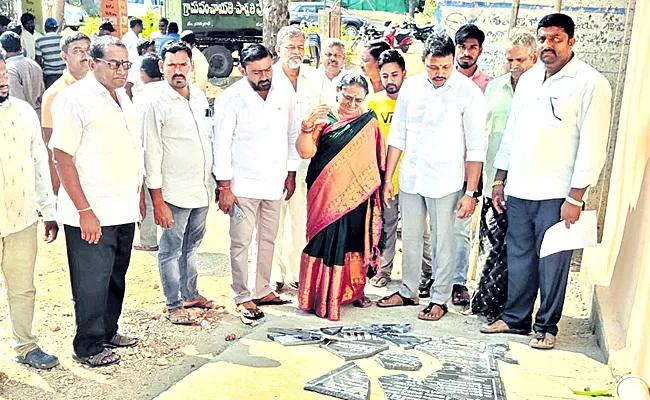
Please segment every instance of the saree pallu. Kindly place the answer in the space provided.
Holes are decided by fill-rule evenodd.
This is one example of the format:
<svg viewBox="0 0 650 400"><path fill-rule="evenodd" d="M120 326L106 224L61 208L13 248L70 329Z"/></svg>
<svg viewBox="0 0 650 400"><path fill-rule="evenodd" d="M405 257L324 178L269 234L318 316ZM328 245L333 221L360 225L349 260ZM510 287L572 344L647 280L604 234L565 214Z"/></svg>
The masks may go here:
<svg viewBox="0 0 650 400"><path fill-rule="evenodd" d="M310 163L306 179L308 187L307 202L307 245L302 253L299 284L299 306L302 310L315 312L318 316L335 321L340 320L340 305L363 298L368 267L376 268L381 264L379 244L381 232L381 207L380 190L385 163L385 152L383 140L374 112L370 111L354 119L336 121L334 115L329 115L330 122L324 127L317 141L317 151Z"/></svg>
<svg viewBox="0 0 650 400"><path fill-rule="evenodd" d="M486 316L490 324L499 319L504 309L507 298L508 283L507 249L505 241L508 224L506 213L498 214L494 209L491 198L484 197L480 220L479 243L479 266L483 266L478 286L473 296L471 303L472 313Z"/></svg>

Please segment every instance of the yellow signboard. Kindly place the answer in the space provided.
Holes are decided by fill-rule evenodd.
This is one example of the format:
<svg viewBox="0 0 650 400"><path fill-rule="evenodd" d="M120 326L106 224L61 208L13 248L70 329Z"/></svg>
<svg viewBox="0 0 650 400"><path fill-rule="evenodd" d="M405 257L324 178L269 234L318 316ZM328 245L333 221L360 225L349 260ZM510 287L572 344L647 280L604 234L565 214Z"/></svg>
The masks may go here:
<svg viewBox="0 0 650 400"><path fill-rule="evenodd" d="M44 31L43 5L41 0L22 0L21 3L22 13L29 13L35 16L35 23L36 31L43 33Z"/></svg>

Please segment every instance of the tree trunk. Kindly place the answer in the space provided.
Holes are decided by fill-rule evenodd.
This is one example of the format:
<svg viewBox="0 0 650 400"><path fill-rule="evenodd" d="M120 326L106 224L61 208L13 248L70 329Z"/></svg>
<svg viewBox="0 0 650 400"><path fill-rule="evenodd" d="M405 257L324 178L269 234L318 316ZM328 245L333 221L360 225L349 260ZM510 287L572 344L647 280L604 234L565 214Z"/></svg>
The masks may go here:
<svg viewBox="0 0 650 400"><path fill-rule="evenodd" d="M273 54L275 57L275 50L274 50L276 43L278 31L283 27L289 24L288 0L264 0L265 8L264 6L263 27L263 43Z"/></svg>
<svg viewBox="0 0 650 400"><path fill-rule="evenodd" d="M57 0L56 3L54 10L55 10L56 14L53 14L53 16L58 22L59 27L58 28L59 33L65 27L64 20L64 8L66 3L65 0Z"/></svg>
<svg viewBox="0 0 650 400"><path fill-rule="evenodd" d="M409 18L413 21L415 17L416 0L409 0Z"/></svg>

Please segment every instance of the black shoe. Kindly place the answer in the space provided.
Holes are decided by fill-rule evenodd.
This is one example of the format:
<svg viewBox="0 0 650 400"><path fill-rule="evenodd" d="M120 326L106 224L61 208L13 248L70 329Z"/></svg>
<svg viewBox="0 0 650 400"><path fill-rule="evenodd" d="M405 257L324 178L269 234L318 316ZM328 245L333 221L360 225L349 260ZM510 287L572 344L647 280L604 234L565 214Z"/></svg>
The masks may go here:
<svg viewBox="0 0 650 400"><path fill-rule="evenodd" d="M17 363L25 364L37 369L50 369L58 365L59 361L57 357L53 355L50 355L44 352L39 348L37 348L27 353L24 357L16 355L14 359Z"/></svg>
<svg viewBox="0 0 650 400"><path fill-rule="evenodd" d="M426 298L430 297L430 291L432 286L435 281L434 279L430 279L425 282L420 282L418 297L421 298Z"/></svg>

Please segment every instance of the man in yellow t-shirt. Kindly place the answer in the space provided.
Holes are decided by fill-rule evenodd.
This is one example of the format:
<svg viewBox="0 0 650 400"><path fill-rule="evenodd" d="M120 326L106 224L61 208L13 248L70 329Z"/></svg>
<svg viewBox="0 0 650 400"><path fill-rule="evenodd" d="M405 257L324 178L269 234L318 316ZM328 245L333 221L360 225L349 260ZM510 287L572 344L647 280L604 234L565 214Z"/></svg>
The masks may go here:
<svg viewBox="0 0 650 400"><path fill-rule="evenodd" d="M381 80L384 90L370 95L368 99L368 108L373 110L376 114L383 137L387 141L390 126L398 95L406 75L405 62L400 53L396 50L391 49L381 53L378 60ZM369 281L373 286L383 287L390 283L396 246L399 211L398 179L399 171L399 163L391 180L395 189L395 199L391 202L390 207L384 209L384 223L383 228L386 235L386 246L382 254L382 264L381 271ZM431 269L431 252L430 235L426 232L423 261Z"/></svg>

